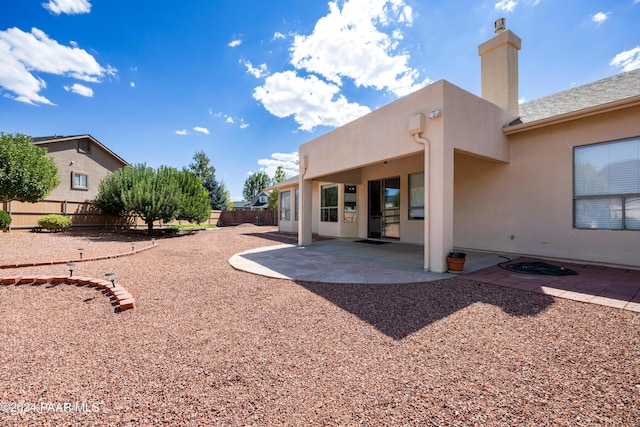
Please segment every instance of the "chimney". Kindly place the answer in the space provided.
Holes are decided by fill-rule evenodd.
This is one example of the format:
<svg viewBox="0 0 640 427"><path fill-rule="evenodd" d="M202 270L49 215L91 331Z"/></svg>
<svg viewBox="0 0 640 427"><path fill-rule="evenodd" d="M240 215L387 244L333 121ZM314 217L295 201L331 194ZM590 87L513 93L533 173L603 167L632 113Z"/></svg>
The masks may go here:
<svg viewBox="0 0 640 427"><path fill-rule="evenodd" d="M518 52L521 47L521 39L505 27L505 19L501 18L495 21L495 36L491 39L478 46L478 53L481 58L481 94L483 98L518 116Z"/></svg>

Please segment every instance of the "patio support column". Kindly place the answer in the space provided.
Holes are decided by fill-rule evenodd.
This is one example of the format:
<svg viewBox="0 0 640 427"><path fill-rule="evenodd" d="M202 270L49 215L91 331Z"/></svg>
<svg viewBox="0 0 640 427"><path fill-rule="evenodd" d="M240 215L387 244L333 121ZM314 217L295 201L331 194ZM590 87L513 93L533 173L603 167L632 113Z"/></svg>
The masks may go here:
<svg viewBox="0 0 640 427"><path fill-rule="evenodd" d="M428 207L427 212L428 216L425 221L425 244L429 244L429 250L425 249L425 259L428 255L429 259L425 261L425 268L428 264L430 271L441 273L447 271L446 256L452 248L453 242L453 148L442 143L432 143L429 152L429 159L425 158L425 186L427 179L427 163L429 167L429 190L425 196ZM435 141L442 141L438 137Z"/></svg>
<svg viewBox="0 0 640 427"><path fill-rule="evenodd" d="M313 209L312 202L312 180L306 180L301 173L299 181L299 187L300 191L299 198L299 210L298 233L298 245L303 246L312 245L312 213Z"/></svg>

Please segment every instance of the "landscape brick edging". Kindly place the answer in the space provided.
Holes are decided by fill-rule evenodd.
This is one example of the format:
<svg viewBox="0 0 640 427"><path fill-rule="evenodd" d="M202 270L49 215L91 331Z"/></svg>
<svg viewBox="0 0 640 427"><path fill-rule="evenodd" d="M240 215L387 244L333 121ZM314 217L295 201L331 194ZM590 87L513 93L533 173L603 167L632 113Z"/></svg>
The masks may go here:
<svg viewBox="0 0 640 427"><path fill-rule="evenodd" d="M30 284L35 285L50 284L54 285L63 283L94 287L104 290L114 298L120 311L124 311L129 309L133 309L135 305L135 300L131 294L122 286L109 281L95 278L64 276L16 276L10 277L0 278L0 285L15 285ZM150 246L120 254L78 259L67 261L60 261L25 263L0 265L0 269L34 267L48 265L66 264L70 262L86 262L117 258L132 255L156 247L155 242Z"/></svg>
<svg viewBox="0 0 640 427"><path fill-rule="evenodd" d="M0 278L0 284L5 285L23 285L27 284L36 285L50 284L55 285L63 283L80 286L88 286L97 288L105 291L114 298L120 311L124 311L129 309L133 309L135 305L135 300L131 294L121 285L106 280L84 277L80 277L42 276L19 276L15 277L10 277Z"/></svg>
<svg viewBox="0 0 640 427"><path fill-rule="evenodd" d="M0 269L19 268L32 267L48 265L52 265L65 264L69 262L73 262L77 263L81 262L96 261L117 258L131 255L148 250L157 246L154 243L153 245L123 253L114 255L108 255L89 258L75 259L74 260L60 261L40 262L28 263L10 264L0 265Z"/></svg>

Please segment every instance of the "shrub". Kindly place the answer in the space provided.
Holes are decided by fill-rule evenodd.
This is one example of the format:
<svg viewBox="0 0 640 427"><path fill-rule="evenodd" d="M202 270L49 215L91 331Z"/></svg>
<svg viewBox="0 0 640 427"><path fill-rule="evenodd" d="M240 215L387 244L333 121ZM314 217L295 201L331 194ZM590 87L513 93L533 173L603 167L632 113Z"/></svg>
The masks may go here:
<svg viewBox="0 0 640 427"><path fill-rule="evenodd" d="M3 229L8 228L8 227L11 223L12 219L6 211L0 210L0 230Z"/></svg>
<svg viewBox="0 0 640 427"><path fill-rule="evenodd" d="M55 214L46 215L38 220L38 224L43 228L52 231L58 231L67 229L71 227L72 221L67 217L63 215Z"/></svg>

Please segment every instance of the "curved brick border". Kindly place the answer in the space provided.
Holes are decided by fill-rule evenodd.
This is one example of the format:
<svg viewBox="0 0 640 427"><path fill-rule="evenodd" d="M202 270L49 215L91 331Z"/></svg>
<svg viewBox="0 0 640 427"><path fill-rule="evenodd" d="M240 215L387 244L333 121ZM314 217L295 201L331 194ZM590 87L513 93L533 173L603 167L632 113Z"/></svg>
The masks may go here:
<svg viewBox="0 0 640 427"><path fill-rule="evenodd" d="M0 278L0 284L5 285L19 285L28 284L35 285L50 284L54 285L64 283L72 285L95 287L105 291L114 298L120 311L131 309L135 307L135 300L131 294L122 286L117 283L113 284L109 281L99 279L84 277L70 277L48 276L20 276L12 277Z"/></svg>
<svg viewBox="0 0 640 427"><path fill-rule="evenodd" d="M75 262L75 263L101 260L117 258L131 255L139 253L148 250L157 246L155 243L153 245L123 253L114 255L110 255L87 258L59 261L40 262L28 263L10 264L0 265L0 269L19 268L42 266L46 265L50 265L65 264L69 262Z"/></svg>
<svg viewBox="0 0 640 427"><path fill-rule="evenodd" d="M73 285L94 287L104 290L114 298L120 311L131 309L135 307L135 300L131 294L122 286L118 284L113 284L109 281L93 278L84 277L40 276L16 276L10 277L0 278L0 284L4 285L41 284L59 284L64 283ZM64 264L71 262L77 263L110 259L132 255L156 247L155 241L151 246L146 247L119 254L79 259L61 261L41 262L12 264L0 265L0 269L33 267L38 266Z"/></svg>

